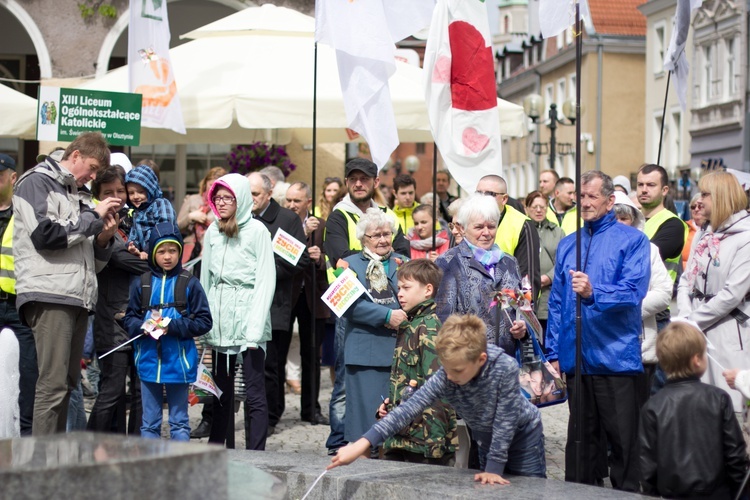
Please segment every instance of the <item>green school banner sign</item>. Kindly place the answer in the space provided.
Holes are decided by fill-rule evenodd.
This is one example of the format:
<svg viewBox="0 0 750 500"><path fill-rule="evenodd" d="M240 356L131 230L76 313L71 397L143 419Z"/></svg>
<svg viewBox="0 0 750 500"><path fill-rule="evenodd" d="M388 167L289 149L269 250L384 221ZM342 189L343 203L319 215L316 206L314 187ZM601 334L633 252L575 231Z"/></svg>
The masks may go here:
<svg viewBox="0 0 750 500"><path fill-rule="evenodd" d="M38 93L37 140L48 141L70 142L83 132L97 131L102 133L110 145L137 146L140 141L142 95L136 94L85 90L68 88L41 86Z"/></svg>

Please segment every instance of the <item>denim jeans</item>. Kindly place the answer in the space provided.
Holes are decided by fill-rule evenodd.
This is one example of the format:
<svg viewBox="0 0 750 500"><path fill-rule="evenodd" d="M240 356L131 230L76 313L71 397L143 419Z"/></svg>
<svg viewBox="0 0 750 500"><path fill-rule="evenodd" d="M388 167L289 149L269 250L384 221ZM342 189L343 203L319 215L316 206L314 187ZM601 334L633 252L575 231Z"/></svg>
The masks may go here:
<svg viewBox="0 0 750 500"><path fill-rule="evenodd" d="M517 430L508 450L508 457L503 474L522 476L546 478L546 462L544 444L543 428L540 420L530 422ZM485 470L488 454L492 441L492 433L472 430L472 437L477 441L479 448L479 457L481 470Z"/></svg>
<svg viewBox="0 0 750 500"><path fill-rule="evenodd" d="M338 318L336 322L336 327L334 345L336 356L334 367L335 367L335 382L332 391L329 407L329 415L331 431L325 445L329 451L335 450L347 444L344 438L344 428L346 405L345 371L344 354L344 338L346 327L346 320L343 318Z"/></svg>
<svg viewBox="0 0 750 500"><path fill-rule="evenodd" d="M188 400L189 384L178 383L174 384L164 384L141 381L141 391L143 415L143 421L141 429L142 438L157 439L161 438L161 430L163 415L163 391L162 387L166 387L166 395L169 411L170 436L173 441L190 441L190 431L188 411Z"/></svg>
<svg viewBox="0 0 750 500"><path fill-rule="evenodd" d="M70 394L67 416L67 420L66 431L69 432L86 430L87 421L83 401L83 394L80 379L78 385Z"/></svg>

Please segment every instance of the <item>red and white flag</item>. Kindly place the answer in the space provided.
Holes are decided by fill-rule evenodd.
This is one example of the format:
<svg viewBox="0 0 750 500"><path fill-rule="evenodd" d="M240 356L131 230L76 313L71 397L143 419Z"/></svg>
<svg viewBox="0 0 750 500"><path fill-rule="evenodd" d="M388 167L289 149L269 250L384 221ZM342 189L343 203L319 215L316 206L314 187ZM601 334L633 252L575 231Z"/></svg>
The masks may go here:
<svg viewBox="0 0 750 500"><path fill-rule="evenodd" d="M473 193L480 178L487 174L503 175L501 148L500 121L497 100L493 53L486 4L481 0L439 0L434 12L426 48L424 63L428 109L432 133L448 170L463 190Z"/></svg>
<svg viewBox="0 0 750 500"><path fill-rule="evenodd" d="M329 45L336 49L339 75L349 129L363 136L369 145L372 158L380 170L387 162L398 144L398 136L388 83L388 79L396 72L395 56L396 52L395 42L415 33L428 26L435 0L316 0L316 41Z"/></svg>
<svg viewBox="0 0 750 500"><path fill-rule="evenodd" d="M130 17L128 47L129 89L131 93L139 93L143 95L141 125L145 127L170 129L178 133L185 134L184 120L178 95L174 72L169 53L170 33L166 0L130 0Z"/></svg>

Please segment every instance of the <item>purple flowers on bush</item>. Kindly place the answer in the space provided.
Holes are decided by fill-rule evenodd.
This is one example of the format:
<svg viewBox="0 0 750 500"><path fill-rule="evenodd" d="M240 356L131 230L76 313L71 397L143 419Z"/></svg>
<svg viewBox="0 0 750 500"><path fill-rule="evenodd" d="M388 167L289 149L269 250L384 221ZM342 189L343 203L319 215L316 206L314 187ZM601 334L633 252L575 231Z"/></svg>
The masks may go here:
<svg viewBox="0 0 750 500"><path fill-rule="evenodd" d="M230 172L245 175L251 172L260 170L265 167L270 166L275 166L281 169L286 178L296 169L296 165L292 163L288 155L284 146L270 145L263 142L256 142L249 145L238 145L234 147L226 157Z"/></svg>

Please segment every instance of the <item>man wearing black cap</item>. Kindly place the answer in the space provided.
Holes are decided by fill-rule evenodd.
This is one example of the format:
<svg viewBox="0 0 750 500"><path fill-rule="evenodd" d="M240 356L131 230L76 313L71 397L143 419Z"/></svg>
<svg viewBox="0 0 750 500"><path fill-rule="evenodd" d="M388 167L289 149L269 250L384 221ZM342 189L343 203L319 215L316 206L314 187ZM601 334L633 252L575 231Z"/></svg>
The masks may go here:
<svg viewBox="0 0 750 500"><path fill-rule="evenodd" d="M347 163L345 169L345 178L348 194L333 209L327 220L324 238L324 250L333 266L338 267L339 260L362 251L361 243L356 236L356 225L359 219L368 208L377 208L392 215L396 221L396 216L389 208L378 206L373 200L374 193L379 184L377 166L372 162L363 158L354 158ZM346 444L344 437L345 395L345 374L343 354L344 319L339 317L336 326L335 349L336 353L335 370L335 381L329 407L331 432L326 443L330 455L335 454L338 449ZM400 228L393 238L392 246L395 252L408 256L410 252L410 246Z"/></svg>
<svg viewBox="0 0 750 500"><path fill-rule="evenodd" d="M38 373L35 344L31 329L21 322L15 305L15 279L14 264L12 252L12 221L13 210L12 203L13 189L17 176L15 171L16 165L12 157L0 153L0 315L0 326L9 328L14 331L19 344L19 355L20 390L19 399L21 435L31 435L32 425L35 389Z"/></svg>

